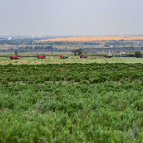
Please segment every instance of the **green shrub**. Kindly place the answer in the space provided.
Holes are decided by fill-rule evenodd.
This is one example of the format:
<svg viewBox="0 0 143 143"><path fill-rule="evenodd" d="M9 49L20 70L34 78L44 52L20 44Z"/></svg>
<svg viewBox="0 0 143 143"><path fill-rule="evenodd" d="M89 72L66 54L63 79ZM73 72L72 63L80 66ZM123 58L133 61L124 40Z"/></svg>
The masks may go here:
<svg viewBox="0 0 143 143"><path fill-rule="evenodd" d="M142 57L142 55L140 51L136 51L135 54L136 57L138 58Z"/></svg>

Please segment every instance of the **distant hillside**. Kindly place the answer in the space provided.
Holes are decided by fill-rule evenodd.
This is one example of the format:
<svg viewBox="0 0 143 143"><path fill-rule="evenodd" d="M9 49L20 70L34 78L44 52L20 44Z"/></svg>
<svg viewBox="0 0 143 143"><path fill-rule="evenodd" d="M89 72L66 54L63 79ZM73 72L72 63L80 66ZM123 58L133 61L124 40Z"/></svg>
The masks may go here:
<svg viewBox="0 0 143 143"><path fill-rule="evenodd" d="M55 38L51 39L41 40L41 42L45 42L49 41L54 42L64 41L67 42L65 41L71 42L75 42L73 41L77 42L81 42L96 41L100 41L105 40L103 41L117 40L117 41L120 40L143 40L143 36L124 36L126 37L122 36L101 36L97 37L75 37L61 38Z"/></svg>

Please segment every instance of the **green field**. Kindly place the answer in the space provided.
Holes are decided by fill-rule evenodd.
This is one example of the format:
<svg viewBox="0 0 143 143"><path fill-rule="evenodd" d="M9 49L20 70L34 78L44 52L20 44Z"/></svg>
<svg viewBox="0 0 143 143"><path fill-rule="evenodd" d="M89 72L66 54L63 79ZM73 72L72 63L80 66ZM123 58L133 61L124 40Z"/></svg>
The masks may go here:
<svg viewBox="0 0 143 143"><path fill-rule="evenodd" d="M60 55L55 55L53 56L47 56L46 59L37 59L36 55L35 57L20 57L20 59L18 60L11 60L8 55L8 57L0 57L0 63L1 65L10 64L18 65L25 64L33 65L38 64L59 64L78 63L86 64L95 63L143 63L143 58L137 58L131 57L133 58L125 57L127 58L120 57L116 58L118 57L110 58L105 58L102 56L93 56L93 55L88 57L87 59L80 59L80 57L78 56L69 56L69 58L67 59L60 59Z"/></svg>
<svg viewBox="0 0 143 143"><path fill-rule="evenodd" d="M135 58L110 58L112 59L90 57L87 59L80 59L77 57L72 56L67 59L61 59L57 56L53 57L48 56L47 59L39 60L33 57L32 58L24 57L19 60L9 60L8 57L0 57L0 143L75 143L73 142L80 143L80 142L87 143L141 143L143 142L143 73L143 65L142 63L143 59Z"/></svg>

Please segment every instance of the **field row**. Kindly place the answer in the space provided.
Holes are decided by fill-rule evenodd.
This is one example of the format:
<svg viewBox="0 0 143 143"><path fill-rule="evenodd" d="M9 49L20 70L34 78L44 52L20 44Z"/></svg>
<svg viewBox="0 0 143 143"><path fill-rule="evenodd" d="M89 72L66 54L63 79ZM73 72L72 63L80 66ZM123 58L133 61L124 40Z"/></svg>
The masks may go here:
<svg viewBox="0 0 143 143"><path fill-rule="evenodd" d="M4 84L14 82L25 83L29 83L33 84L38 83L48 83L49 81L53 82L60 81L65 83L68 82L87 84L90 84L99 83L112 81L121 83L126 82L130 82L135 81L142 82L143 80L143 74L142 69L143 71L143 65L141 64L100 64L95 63L86 65L76 64L55 64L45 65L47 64L41 65L16 65L14 66L10 64L6 66L0 66L0 73L1 71L0 80Z"/></svg>

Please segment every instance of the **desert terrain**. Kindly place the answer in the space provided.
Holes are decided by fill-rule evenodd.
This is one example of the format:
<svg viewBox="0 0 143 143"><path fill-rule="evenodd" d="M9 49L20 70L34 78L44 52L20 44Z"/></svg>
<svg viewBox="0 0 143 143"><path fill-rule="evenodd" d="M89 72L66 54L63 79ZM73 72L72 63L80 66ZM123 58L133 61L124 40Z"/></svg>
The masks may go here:
<svg viewBox="0 0 143 143"><path fill-rule="evenodd" d="M54 42L59 41L57 42L62 41L66 41L71 42L69 41L73 42L74 41L81 42L96 41L103 41L118 40L143 40L143 36L101 36L97 37L73 37L61 38L57 38L51 39L41 40L41 42L45 42L49 41Z"/></svg>

